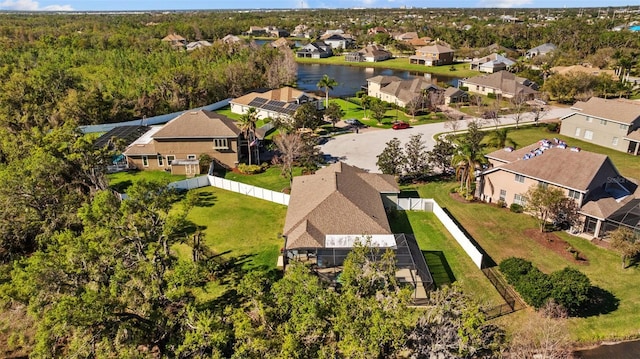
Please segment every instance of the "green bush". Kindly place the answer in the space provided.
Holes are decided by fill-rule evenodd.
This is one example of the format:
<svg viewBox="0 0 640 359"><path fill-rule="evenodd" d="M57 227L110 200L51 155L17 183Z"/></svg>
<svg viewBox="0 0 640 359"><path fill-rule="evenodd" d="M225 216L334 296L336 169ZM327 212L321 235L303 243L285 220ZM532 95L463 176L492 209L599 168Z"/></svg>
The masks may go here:
<svg viewBox="0 0 640 359"><path fill-rule="evenodd" d="M463 91L469 91L469 87L465 86L460 86L459 89Z"/></svg>
<svg viewBox="0 0 640 359"><path fill-rule="evenodd" d="M488 93L487 96L490 99L496 99L496 94L494 93Z"/></svg>
<svg viewBox="0 0 640 359"><path fill-rule="evenodd" d="M239 164L237 168L241 173L246 174L256 174L261 173L265 171L265 167L260 165L255 165Z"/></svg>
<svg viewBox="0 0 640 359"><path fill-rule="evenodd" d="M555 122L551 122L546 125L546 127L548 132L552 132L554 133L559 132L559 124Z"/></svg>
<svg viewBox="0 0 640 359"><path fill-rule="evenodd" d="M525 276L534 268L531 262L521 258L514 257L510 257L502 261L499 265L499 269L504 275L507 280L510 284L514 284L520 281L521 277Z"/></svg>
<svg viewBox="0 0 640 359"><path fill-rule="evenodd" d="M537 309L542 308L551 296L552 291L554 287L549 275L542 272L538 269L534 267L527 275L522 277L520 281L516 283L515 288L520 294L526 303Z"/></svg>
<svg viewBox="0 0 640 359"><path fill-rule="evenodd" d="M510 211L516 213L522 213L524 209L523 210L523 206L516 203L512 203L510 206Z"/></svg>
<svg viewBox="0 0 640 359"><path fill-rule="evenodd" d="M496 202L496 206L499 208L505 208L506 206L506 202L504 200L500 199Z"/></svg>
<svg viewBox="0 0 640 359"><path fill-rule="evenodd" d="M584 305L589 302L589 294L591 287L591 283L589 279L584 273L572 268L567 267L559 271L553 272L550 276L550 282L553 288L550 295L556 302L564 307L570 315L576 315Z"/></svg>

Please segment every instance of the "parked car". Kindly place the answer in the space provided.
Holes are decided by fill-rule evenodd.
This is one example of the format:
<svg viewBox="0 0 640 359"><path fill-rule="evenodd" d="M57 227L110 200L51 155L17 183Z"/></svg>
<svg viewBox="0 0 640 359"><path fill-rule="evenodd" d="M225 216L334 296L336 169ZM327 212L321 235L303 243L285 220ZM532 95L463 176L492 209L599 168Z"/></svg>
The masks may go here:
<svg viewBox="0 0 640 359"><path fill-rule="evenodd" d="M353 118L343 121L347 124L351 126L356 127L364 128L368 127L368 126L357 119Z"/></svg>
<svg viewBox="0 0 640 359"><path fill-rule="evenodd" d="M410 126L408 123L400 121L393 124L392 128L395 130L404 129L409 128Z"/></svg>

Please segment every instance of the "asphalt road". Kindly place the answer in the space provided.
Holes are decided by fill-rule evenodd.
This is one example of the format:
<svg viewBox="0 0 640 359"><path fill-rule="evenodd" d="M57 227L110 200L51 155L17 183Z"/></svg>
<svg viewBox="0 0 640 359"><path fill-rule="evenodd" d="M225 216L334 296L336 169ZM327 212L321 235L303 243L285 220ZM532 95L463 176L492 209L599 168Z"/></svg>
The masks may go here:
<svg viewBox="0 0 640 359"><path fill-rule="evenodd" d="M354 133L340 135L332 138L326 143L320 146L321 151L327 156L375 173L379 173L376 163L376 156L382 152L387 142L395 137L399 139L404 146L412 134L422 133L422 139L426 142L427 150L431 149L435 143L434 136L439 133L450 132L450 128L445 128L445 122L440 123L420 125L401 130L369 128L360 130L358 134ZM552 107L540 121L546 121L560 118L573 112L568 108L562 108ZM514 126L515 122L512 116L502 116L500 126L509 125ZM524 115L520 122L521 125L533 122L533 117L530 113ZM469 120L461 120L458 131L466 129ZM485 123L482 128L491 128L496 126L492 123Z"/></svg>

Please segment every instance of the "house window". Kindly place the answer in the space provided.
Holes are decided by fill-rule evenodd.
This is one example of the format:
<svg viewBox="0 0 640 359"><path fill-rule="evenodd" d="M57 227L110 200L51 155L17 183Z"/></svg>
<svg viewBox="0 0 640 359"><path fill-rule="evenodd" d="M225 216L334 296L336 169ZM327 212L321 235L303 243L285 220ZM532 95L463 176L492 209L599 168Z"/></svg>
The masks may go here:
<svg viewBox="0 0 640 359"><path fill-rule="evenodd" d="M502 189L501 188L500 193L499 200L501 201L505 201L506 199L506 190Z"/></svg>
<svg viewBox="0 0 640 359"><path fill-rule="evenodd" d="M526 200L524 196L520 194L515 194L514 197L514 203L518 204L519 205L524 206L526 202Z"/></svg>
<svg viewBox="0 0 640 359"><path fill-rule="evenodd" d="M213 140L213 148L216 149L228 149L228 143L226 138L217 138Z"/></svg>
<svg viewBox="0 0 640 359"><path fill-rule="evenodd" d="M618 137L613 137L612 140L612 144L613 146L617 146L618 144Z"/></svg>
<svg viewBox="0 0 640 359"><path fill-rule="evenodd" d="M525 179L525 177L523 175L517 174L515 176L515 181L517 182L524 183Z"/></svg>
<svg viewBox="0 0 640 359"><path fill-rule="evenodd" d="M622 124L620 124L619 127L621 130L627 131L628 129L628 125Z"/></svg>
<svg viewBox="0 0 640 359"><path fill-rule="evenodd" d="M593 132L589 130L585 130L584 134L584 138L590 140L594 139L593 138Z"/></svg>
<svg viewBox="0 0 640 359"><path fill-rule="evenodd" d="M142 156L142 162L144 167L148 167L149 165L148 156L144 155L146 156Z"/></svg>
<svg viewBox="0 0 640 359"><path fill-rule="evenodd" d="M162 155L158 155L157 158L158 162L158 166L161 167L165 166L164 165L164 159Z"/></svg>
<svg viewBox="0 0 640 359"><path fill-rule="evenodd" d="M590 122L592 122L592 118L588 116L586 118L586 122L592 123Z"/></svg>
<svg viewBox="0 0 640 359"><path fill-rule="evenodd" d="M578 128L576 128L575 133L574 137L575 135L575 137L579 137L581 132L581 130L578 126Z"/></svg>
<svg viewBox="0 0 640 359"><path fill-rule="evenodd" d="M170 165L171 165L174 160L175 160L175 156L173 155L169 155L165 158L167 159L167 164Z"/></svg>
<svg viewBox="0 0 640 359"><path fill-rule="evenodd" d="M573 190L569 190L568 197L571 198L579 200L580 198L580 192Z"/></svg>
<svg viewBox="0 0 640 359"><path fill-rule="evenodd" d="M187 156L187 160L196 160L196 155L192 154L188 155Z"/></svg>
<svg viewBox="0 0 640 359"><path fill-rule="evenodd" d="M601 125L605 125L606 127L607 123L607 120L600 119L600 123Z"/></svg>
<svg viewBox="0 0 640 359"><path fill-rule="evenodd" d="M538 183L538 187L539 186L545 189L548 188L548 183L543 181L539 181Z"/></svg>

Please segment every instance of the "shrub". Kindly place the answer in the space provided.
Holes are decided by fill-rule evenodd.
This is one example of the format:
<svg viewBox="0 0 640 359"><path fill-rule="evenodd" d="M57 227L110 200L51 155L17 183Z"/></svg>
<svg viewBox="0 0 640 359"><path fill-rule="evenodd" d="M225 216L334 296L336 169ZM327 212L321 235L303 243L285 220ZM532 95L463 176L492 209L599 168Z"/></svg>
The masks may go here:
<svg viewBox="0 0 640 359"><path fill-rule="evenodd" d="M544 306L547 301L551 296L552 291L554 287L549 275L542 272L538 269L534 267L527 275L522 277L520 281L515 286L516 289L520 294L526 303L538 309Z"/></svg>
<svg viewBox="0 0 640 359"><path fill-rule="evenodd" d="M567 310L570 315L574 315L578 313L583 305L587 304L589 300L589 293L591 286L589 278L581 272L572 268L567 267L559 271L553 272L550 276L550 282L552 286L551 296L558 304L563 306Z"/></svg>
<svg viewBox="0 0 640 359"><path fill-rule="evenodd" d="M521 258L514 257L510 257L502 261L499 265L499 270L503 273L509 284L516 285L514 284L520 281L521 277L525 276L534 268L531 262Z"/></svg>
<svg viewBox="0 0 640 359"><path fill-rule="evenodd" d="M546 125L546 127L548 132L552 132L554 133L559 132L559 124L555 122L551 122Z"/></svg>
<svg viewBox="0 0 640 359"><path fill-rule="evenodd" d="M237 168L241 173L246 174L256 174L264 172L265 169L264 166L259 165L255 165L239 164Z"/></svg>
<svg viewBox="0 0 640 359"><path fill-rule="evenodd" d="M460 86L459 89L463 91L468 91L469 89L469 87L465 86Z"/></svg>
<svg viewBox="0 0 640 359"><path fill-rule="evenodd" d="M506 202L504 200L500 199L496 202L496 206L499 208L505 208L506 206Z"/></svg>
<svg viewBox="0 0 640 359"><path fill-rule="evenodd" d="M510 211L516 213L522 213L523 211L523 206L516 203L512 203L510 206Z"/></svg>
<svg viewBox="0 0 640 359"><path fill-rule="evenodd" d="M494 93L489 93L488 92L487 97L491 99L496 99L496 94Z"/></svg>

